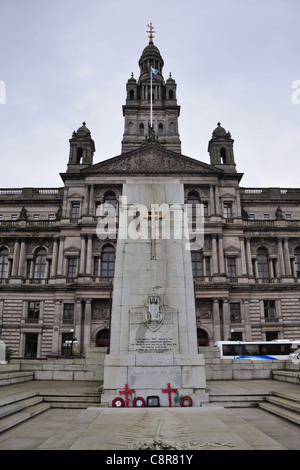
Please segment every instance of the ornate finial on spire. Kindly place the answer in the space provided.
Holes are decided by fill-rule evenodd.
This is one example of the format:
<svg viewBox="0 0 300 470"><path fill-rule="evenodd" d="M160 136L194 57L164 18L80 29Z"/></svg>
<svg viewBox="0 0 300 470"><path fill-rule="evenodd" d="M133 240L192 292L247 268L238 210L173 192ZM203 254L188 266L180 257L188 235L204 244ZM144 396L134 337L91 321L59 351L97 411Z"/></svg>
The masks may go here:
<svg viewBox="0 0 300 470"><path fill-rule="evenodd" d="M149 37L149 44L153 44L153 40L154 38L153 33L155 33L157 32L153 30L152 22L151 21L149 25L147 25L149 29L150 30L146 32L149 33L150 33L148 37Z"/></svg>

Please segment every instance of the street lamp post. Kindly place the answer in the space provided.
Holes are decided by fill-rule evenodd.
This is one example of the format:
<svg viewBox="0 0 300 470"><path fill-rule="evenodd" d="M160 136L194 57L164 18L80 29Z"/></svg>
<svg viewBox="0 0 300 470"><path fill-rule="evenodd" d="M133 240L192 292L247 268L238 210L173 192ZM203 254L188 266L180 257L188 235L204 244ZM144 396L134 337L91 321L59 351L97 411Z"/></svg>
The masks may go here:
<svg viewBox="0 0 300 470"><path fill-rule="evenodd" d="M78 342L77 338L73 336L74 331L75 330L71 329L71 335L72 335L70 340L66 340L65 342L67 346L67 356L68 354L68 349L70 345L70 358L72 358L73 350L73 344L77 344Z"/></svg>

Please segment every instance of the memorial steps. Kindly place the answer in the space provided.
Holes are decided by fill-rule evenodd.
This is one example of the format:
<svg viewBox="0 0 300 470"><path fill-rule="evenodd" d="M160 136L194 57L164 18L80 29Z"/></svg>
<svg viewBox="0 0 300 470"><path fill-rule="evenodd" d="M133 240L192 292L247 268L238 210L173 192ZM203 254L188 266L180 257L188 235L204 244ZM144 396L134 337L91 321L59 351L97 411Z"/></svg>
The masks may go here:
<svg viewBox="0 0 300 470"><path fill-rule="evenodd" d="M260 392L262 393L254 392L239 392L238 394L226 392L217 392L209 393L209 404L206 406L217 405L227 408L258 407L262 409L294 423L300 425L300 397L293 393L287 393L271 391L269 392Z"/></svg>
<svg viewBox="0 0 300 470"><path fill-rule="evenodd" d="M0 433L9 429L51 408L68 408L85 409L91 407L101 407L100 398L100 392L77 392L67 393L56 391L48 391L44 390L39 392L33 391L16 393L6 397L0 398Z"/></svg>
<svg viewBox="0 0 300 470"><path fill-rule="evenodd" d="M300 425L300 398L294 395L290 395L282 393L274 392L273 391L272 395L266 397L263 402L259 403L259 407L265 410L299 425Z"/></svg>

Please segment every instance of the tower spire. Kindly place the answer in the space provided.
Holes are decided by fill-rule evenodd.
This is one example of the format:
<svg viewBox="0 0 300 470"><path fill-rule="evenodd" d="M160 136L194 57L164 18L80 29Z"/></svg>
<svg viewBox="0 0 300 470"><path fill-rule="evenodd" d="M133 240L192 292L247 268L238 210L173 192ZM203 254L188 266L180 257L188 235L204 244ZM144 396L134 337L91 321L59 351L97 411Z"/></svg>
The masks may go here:
<svg viewBox="0 0 300 470"><path fill-rule="evenodd" d="M153 44L153 40L154 38L153 33L155 33L157 32L153 30L154 26L153 28L152 23L151 21L149 25L147 25L149 29L147 32L148 34L149 32L149 44Z"/></svg>

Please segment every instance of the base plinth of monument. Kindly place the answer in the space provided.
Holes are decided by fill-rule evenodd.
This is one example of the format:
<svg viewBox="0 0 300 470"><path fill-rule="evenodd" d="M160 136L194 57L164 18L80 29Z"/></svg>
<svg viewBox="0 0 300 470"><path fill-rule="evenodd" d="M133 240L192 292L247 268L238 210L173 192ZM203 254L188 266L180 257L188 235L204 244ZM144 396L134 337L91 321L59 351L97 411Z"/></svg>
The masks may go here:
<svg viewBox="0 0 300 470"><path fill-rule="evenodd" d="M112 406L114 398L122 398L126 404L125 394L125 388L131 391L127 396L129 406L134 406L134 398L141 397L147 402L147 397L151 396L155 396L159 398L159 406L165 407L172 406L180 406L180 400L184 397L190 397L192 402L192 406L201 406L201 403L208 402L208 395L206 391L205 364L204 355L162 354L149 353L147 354L141 354L107 355L105 360L103 392L100 402ZM190 401L187 400L184 406L188 405Z"/></svg>

